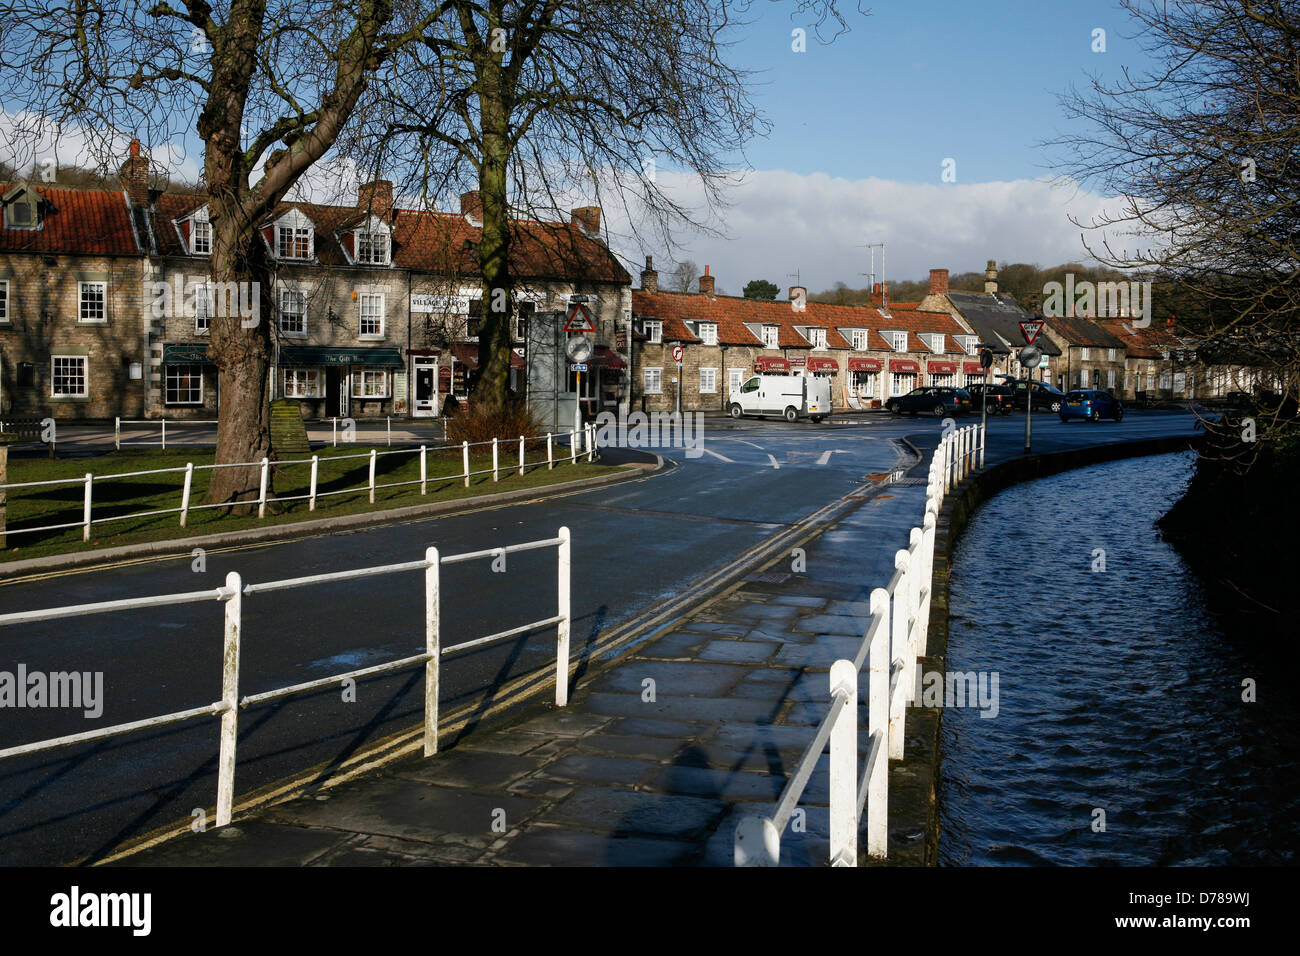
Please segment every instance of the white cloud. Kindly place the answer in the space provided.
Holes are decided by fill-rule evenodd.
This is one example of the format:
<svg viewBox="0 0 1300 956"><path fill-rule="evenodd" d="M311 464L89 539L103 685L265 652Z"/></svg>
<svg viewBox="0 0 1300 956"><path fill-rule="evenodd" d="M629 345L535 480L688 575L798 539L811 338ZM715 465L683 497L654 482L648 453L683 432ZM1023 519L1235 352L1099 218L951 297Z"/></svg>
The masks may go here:
<svg viewBox="0 0 1300 956"><path fill-rule="evenodd" d="M698 234L681 236L679 258L710 266L720 288L737 295L750 279L765 278L784 288L795 282L788 274L799 271L802 283L815 292L830 288L838 280L856 288L867 285L871 255L864 243L886 242L886 278L892 281L923 279L931 268L948 268L951 272L982 271L987 259L1048 265L1091 260L1080 239L1081 229L1070 221L1070 215L1085 223L1116 203L1071 183L1054 184L1046 179L942 185L893 182L874 178L850 180L817 173L805 175L779 170L753 172L728 193L728 203L718 222L728 239ZM661 272L670 265L660 249L640 249L626 238L631 232L616 210L607 208L614 246L636 276L645 253L654 254ZM686 205L702 206L699 184L660 173L659 184ZM1090 244L1097 245L1098 237L1088 234ZM879 281L880 257L877 251L876 266Z"/></svg>

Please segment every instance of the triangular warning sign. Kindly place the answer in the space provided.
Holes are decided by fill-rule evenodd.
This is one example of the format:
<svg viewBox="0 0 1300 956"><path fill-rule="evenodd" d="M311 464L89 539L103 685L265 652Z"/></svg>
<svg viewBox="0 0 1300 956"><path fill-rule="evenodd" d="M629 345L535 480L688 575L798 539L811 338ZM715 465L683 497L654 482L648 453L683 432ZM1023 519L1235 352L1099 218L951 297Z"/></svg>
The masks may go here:
<svg viewBox="0 0 1300 956"><path fill-rule="evenodd" d="M563 331L570 333L595 333L596 327L592 315L585 305L578 303L571 305Z"/></svg>
<svg viewBox="0 0 1300 956"><path fill-rule="evenodd" d="M1041 320L1019 321L1020 328L1027 344L1032 345L1035 340L1041 331L1045 323Z"/></svg>

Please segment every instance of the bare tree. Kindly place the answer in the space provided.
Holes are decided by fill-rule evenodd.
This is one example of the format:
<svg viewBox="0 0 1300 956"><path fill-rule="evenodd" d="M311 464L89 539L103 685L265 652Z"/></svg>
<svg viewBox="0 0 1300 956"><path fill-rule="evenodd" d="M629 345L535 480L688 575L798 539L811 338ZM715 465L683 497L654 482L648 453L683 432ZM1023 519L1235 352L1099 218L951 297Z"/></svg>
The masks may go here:
<svg viewBox="0 0 1300 956"><path fill-rule="evenodd" d="M700 276L699 266L692 260L676 262L669 275L669 285L671 289L680 292L690 292Z"/></svg>
<svg viewBox="0 0 1300 956"><path fill-rule="evenodd" d="M203 164L213 232L211 270L214 281L248 283L259 292L270 289L270 261L260 233L271 213L306 171L330 152L380 72L391 89L395 53L418 38L448 4L411 1L396 15L392 0L120 0L11 0L0 3L0 57L4 64L0 97L24 106L16 137L32 141L76 131L104 157L120 154L117 145L123 132L160 146L195 130L204 146ZM272 311L261 294L260 321L248 324L238 315L212 317L209 353L220 371L222 387L216 462L254 461L270 454L268 396ZM226 468L213 473L208 500L240 503L258 495L258 468Z"/></svg>
<svg viewBox="0 0 1300 956"><path fill-rule="evenodd" d="M1285 397L1261 424L1260 438L1295 429L1294 409L1300 377L1300 271L1300 5L1293 0L1203 0L1189 4L1125 0L1122 4L1138 25L1140 40L1158 67L1110 86L1095 79L1088 88L1062 97L1068 116L1083 121L1082 130L1049 143L1067 152L1058 165L1069 175L1123 198L1119 211L1082 225L1119 235L1086 244L1103 264L1147 271L1176 302L1180 331L1200 338L1200 353L1205 357L1245 355L1264 365Z"/></svg>
<svg viewBox="0 0 1300 956"><path fill-rule="evenodd" d="M670 226L700 219L662 184L666 173L687 173L702 185L708 207L717 205L742 145L768 127L750 99L746 72L728 62L725 49L753 0L453 0L440 20L436 37L406 52L403 73L427 78L415 96L404 86L392 91L390 121L382 127L383 143L405 133L417 141L408 173L428 195L450 184L476 186L482 201L482 231L478 249L485 313L479 338L481 375L475 397L491 413L503 410L507 399L512 277L510 251L516 240L512 219L549 219L580 196L608 209L616 202L638 230L656 234L655 246L671 242ZM791 0L792 16L807 16L816 27L848 28L833 0ZM556 235L550 250L564 261L565 274L580 276L584 261L580 240ZM604 224L588 218L585 233L608 236L608 215Z"/></svg>

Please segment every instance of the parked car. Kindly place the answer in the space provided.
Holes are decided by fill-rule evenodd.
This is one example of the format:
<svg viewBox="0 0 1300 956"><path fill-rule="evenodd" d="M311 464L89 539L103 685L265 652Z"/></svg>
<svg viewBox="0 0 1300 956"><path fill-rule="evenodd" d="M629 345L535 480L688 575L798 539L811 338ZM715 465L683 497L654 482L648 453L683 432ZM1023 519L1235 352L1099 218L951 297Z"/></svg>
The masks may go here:
<svg viewBox="0 0 1300 956"><path fill-rule="evenodd" d="M1059 412L1060 420L1065 424L1076 418L1091 421L1098 421L1103 418L1110 418L1117 422L1122 421L1124 413L1123 402L1108 392L1097 390L1073 390L1066 394L1066 402Z"/></svg>
<svg viewBox="0 0 1300 956"><path fill-rule="evenodd" d="M1003 385L988 384L975 384L967 386L966 390L970 393L972 401L972 411L977 411L982 408L987 397L989 415L1010 414L1014 405L1014 396L1011 388Z"/></svg>
<svg viewBox="0 0 1300 956"><path fill-rule="evenodd" d="M917 388L906 394L889 399L885 406L892 414L930 412L938 416L967 414L971 409L972 400L970 393L961 388L929 386Z"/></svg>
<svg viewBox="0 0 1300 956"><path fill-rule="evenodd" d="M1020 378L1009 383L1013 390L1014 403L1017 410L1024 410L1026 406L1029 384L1033 387L1032 401L1034 411L1050 411L1058 414L1066 401L1066 393L1046 383L1035 380L1030 382Z"/></svg>

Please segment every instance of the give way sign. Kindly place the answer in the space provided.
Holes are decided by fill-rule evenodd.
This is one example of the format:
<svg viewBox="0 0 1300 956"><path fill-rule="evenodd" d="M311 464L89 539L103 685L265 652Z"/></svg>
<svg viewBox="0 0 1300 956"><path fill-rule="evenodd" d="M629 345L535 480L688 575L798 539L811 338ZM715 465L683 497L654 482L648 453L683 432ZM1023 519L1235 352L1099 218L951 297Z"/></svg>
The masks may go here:
<svg viewBox="0 0 1300 956"><path fill-rule="evenodd" d="M1045 322L1041 320L1019 321L1019 326L1027 344L1032 345L1044 326Z"/></svg>

